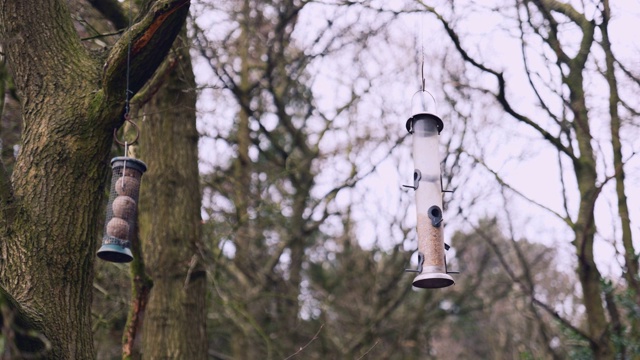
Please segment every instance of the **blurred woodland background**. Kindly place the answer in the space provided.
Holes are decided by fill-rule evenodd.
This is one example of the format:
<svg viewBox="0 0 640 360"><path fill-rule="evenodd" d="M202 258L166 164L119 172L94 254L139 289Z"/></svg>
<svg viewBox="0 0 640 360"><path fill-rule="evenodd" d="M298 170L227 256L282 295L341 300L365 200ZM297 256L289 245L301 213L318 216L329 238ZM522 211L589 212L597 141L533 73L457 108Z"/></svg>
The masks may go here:
<svg viewBox="0 0 640 360"><path fill-rule="evenodd" d="M131 152L150 167L142 179L138 238L132 249L137 259L130 265L95 261L91 313L94 350L98 359L628 359L640 358L640 281L638 263L640 162L637 158L640 108L640 43L631 37L640 18L639 3L603 0L417 1L193 0L186 23L161 66L131 100L132 117L142 134ZM417 290L410 287L417 258L413 193L400 188L412 180L411 139L403 127L411 112L411 96L420 89L423 75L445 125L441 138L444 195L448 268L461 271L454 286L437 290ZM98 56L114 45L129 24L129 11L135 20L152 2L102 0L64 1L83 46ZM21 100L4 60L0 69L3 98L0 128L2 162L10 174L21 151ZM5 301L2 306L4 359L39 356L13 340L25 334ZM123 148L112 146L112 156L122 155Z"/></svg>

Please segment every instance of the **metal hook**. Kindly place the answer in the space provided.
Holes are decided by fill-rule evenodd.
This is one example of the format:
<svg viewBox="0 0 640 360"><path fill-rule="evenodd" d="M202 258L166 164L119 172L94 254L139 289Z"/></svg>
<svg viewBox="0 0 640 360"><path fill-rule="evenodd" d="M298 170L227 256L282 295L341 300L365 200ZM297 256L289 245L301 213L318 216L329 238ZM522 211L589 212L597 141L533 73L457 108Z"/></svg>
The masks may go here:
<svg viewBox="0 0 640 360"><path fill-rule="evenodd" d="M437 101L434 96L430 92L423 88L423 89L416 91L411 98L411 105L410 103L411 110L413 114L411 115L415 115L415 111L413 113L415 96L419 94L420 93L426 93L430 96L433 101L434 108L433 109L433 113L437 113L437 105L438 107Z"/></svg>
<svg viewBox="0 0 640 360"><path fill-rule="evenodd" d="M139 138L140 134L140 132L139 128L136 123L130 120L129 115L130 114L126 114L125 117L125 121L130 123L135 129L136 133L136 135L133 141L127 143L127 141L120 141L117 136L117 133L119 128L114 128L113 136L115 141L120 145L125 146L126 144L131 145L135 144Z"/></svg>

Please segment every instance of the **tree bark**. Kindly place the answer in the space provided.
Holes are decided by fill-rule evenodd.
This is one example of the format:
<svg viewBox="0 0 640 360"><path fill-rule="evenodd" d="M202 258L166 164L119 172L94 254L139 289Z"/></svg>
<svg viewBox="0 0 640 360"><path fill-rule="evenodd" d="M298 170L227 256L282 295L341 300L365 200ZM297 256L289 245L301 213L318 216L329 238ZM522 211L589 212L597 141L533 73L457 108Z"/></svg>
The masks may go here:
<svg viewBox="0 0 640 360"><path fill-rule="evenodd" d="M609 4L609 0L603 1L603 21L600 27L602 32L602 46L605 53L605 57L606 67L605 74L609 87L609 111L611 118L611 138L613 154L614 175L616 183L616 193L618 201L618 212L620 217L622 234L622 242L625 252L624 256L626 268L624 274L626 280L633 292L636 298L636 302L640 305L640 285L638 257L635 250L631 228L631 223L625 188L625 177L624 164L622 154L622 144L620 136L622 124L618 109L620 98L618 92L618 85L615 73L615 60L610 41L608 31L608 26L611 15ZM637 320L632 320L633 329L635 334L639 332Z"/></svg>
<svg viewBox="0 0 640 360"><path fill-rule="evenodd" d="M577 270L583 293L583 302L585 306L592 349L595 359L613 359L613 347L606 317L602 296L601 275L595 262L594 253L594 243L596 231L595 216L595 204L600 192L597 182L597 174L595 156L591 142L592 138L584 91L584 83L582 74L586 57L583 62L576 64L570 69L570 73L564 81L570 89L570 101L569 105L574 115L573 126L580 154L578 159L574 163L574 169L580 194L580 201L577 220L574 225L575 238L574 243L577 253L578 261Z"/></svg>
<svg viewBox="0 0 640 360"><path fill-rule="evenodd" d="M236 250L233 260L237 267L248 277L257 269L255 262L255 255L258 251L256 241L252 237L252 231L253 223L249 217L250 202L252 195L251 181L253 170L253 165L249 153L251 142L250 115L245 107L240 106L235 134L237 146L237 157L233 163L233 199L235 210L235 237L234 242ZM237 98L240 104L250 104L250 90L249 73L251 61L249 51L250 26L248 22L250 7L249 0L243 0L242 5L242 15L245 20L240 22L241 32L239 36L238 56L241 62L239 75L240 79ZM232 353L234 357L239 359L259 356L259 352L252 349L250 339L244 328L237 326L232 329ZM252 289L243 289L242 293L246 293ZM242 304L243 311L249 310ZM262 355L271 356L270 353Z"/></svg>
<svg viewBox="0 0 640 360"><path fill-rule="evenodd" d="M31 328L40 334L40 348L47 350L46 359L91 359L95 357L92 341L91 314L90 310L96 238L108 171L108 159L113 129L120 124L126 84L123 65L126 61L125 43L120 41L111 54L107 65L84 49L74 29L66 2L61 0L5 0L0 3L0 26L3 45L21 101L24 125L21 149L11 179L12 202L0 205L8 208L0 234L2 258L0 277L4 294ZM131 60L132 66L141 66L140 62L152 57L163 58L176 35L173 23L182 25L188 10L188 1L158 1L136 26L126 33L126 39L146 39L146 43L136 42L138 53ZM146 73L131 76L134 84L143 84L155 67L155 63L150 62Z"/></svg>
<svg viewBox="0 0 640 360"><path fill-rule="evenodd" d="M602 298L601 276L594 260L594 242L596 231L594 207L601 190L597 183L597 169L594 151L591 143L592 139L586 101L583 73L594 43L595 22L589 20L570 5L556 0L527 0L522 2L525 7L534 6L544 19L544 35L541 40L555 53L558 66L564 65L569 72L562 71L562 83L569 88L569 99L565 100L573 116L569 121L576 136L570 141L577 145L578 155L570 145L564 145L560 136L554 136L534 121L517 112L511 105L506 96L506 82L503 74L489 68L474 59L464 50L457 34L446 20L432 8L424 6L427 10L435 14L442 23L458 51L464 60L483 72L493 74L498 82L498 91L494 95L506 112L538 132L557 150L571 159L580 195L577 219L571 225L575 237L573 243L578 257L577 272L583 292L583 300L586 310L587 323L591 349L595 359L612 359L614 355L612 338L609 330ZM582 33L578 50L573 58L566 53L559 34L559 21L554 17L554 13L561 14L575 24ZM536 29L536 34L542 34Z"/></svg>
<svg viewBox="0 0 640 360"><path fill-rule="evenodd" d="M145 316L142 341L142 351L144 359L207 359L206 316L206 278L200 256L199 246L201 234L200 199L198 161L198 133L196 127L196 99L195 82L186 38L183 34L174 45L175 66L169 68L169 73L157 74L164 77L164 82L144 108L146 118L141 125L140 156L148 165L140 202L140 235L147 272L153 281Z"/></svg>

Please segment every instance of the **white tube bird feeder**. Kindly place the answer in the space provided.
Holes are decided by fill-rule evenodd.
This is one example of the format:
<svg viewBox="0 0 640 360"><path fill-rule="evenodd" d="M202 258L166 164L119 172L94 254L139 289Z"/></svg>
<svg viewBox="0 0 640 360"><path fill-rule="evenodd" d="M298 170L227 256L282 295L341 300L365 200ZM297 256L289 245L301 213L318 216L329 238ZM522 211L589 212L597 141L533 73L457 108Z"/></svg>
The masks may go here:
<svg viewBox="0 0 640 360"><path fill-rule="evenodd" d="M412 117L408 119L406 126L409 133L413 135L414 185L409 187L415 190L417 221L418 252L418 270L407 270L418 273L413 282L413 286L420 288L440 288L449 286L454 284L454 279L447 273L443 232L444 228L439 148L439 135L443 128L443 122L435 113L435 100L431 94L424 90L417 93L412 100ZM417 94L421 95L419 104L414 104Z"/></svg>

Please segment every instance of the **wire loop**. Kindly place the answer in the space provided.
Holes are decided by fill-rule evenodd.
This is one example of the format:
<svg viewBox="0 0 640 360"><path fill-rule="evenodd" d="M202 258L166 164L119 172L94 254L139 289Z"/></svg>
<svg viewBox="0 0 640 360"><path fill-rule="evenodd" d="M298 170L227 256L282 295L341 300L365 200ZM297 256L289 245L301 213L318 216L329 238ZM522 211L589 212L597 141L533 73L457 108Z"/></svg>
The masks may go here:
<svg viewBox="0 0 640 360"><path fill-rule="evenodd" d="M422 97L423 104L419 104L424 109L422 110L426 110L430 108L431 107L424 103L424 97L425 93L429 95L429 96L432 100L433 104L433 109L430 111L434 113L434 115L437 111L437 107L438 105L436 99L432 93L426 90L419 90L415 92L411 98L411 103L410 103L412 114L415 114L423 111L416 111L416 105L415 103L416 97L419 93Z"/></svg>
<svg viewBox="0 0 640 360"><path fill-rule="evenodd" d="M126 114L125 117L125 121L130 123L134 128L136 133L136 135L133 141L127 142L126 140L124 141L120 141L117 136L118 128L115 128L114 131L113 136L115 141L120 145L125 146L130 145L134 145L137 141L138 140L140 135L140 131L139 128L135 122L131 121L128 114Z"/></svg>

